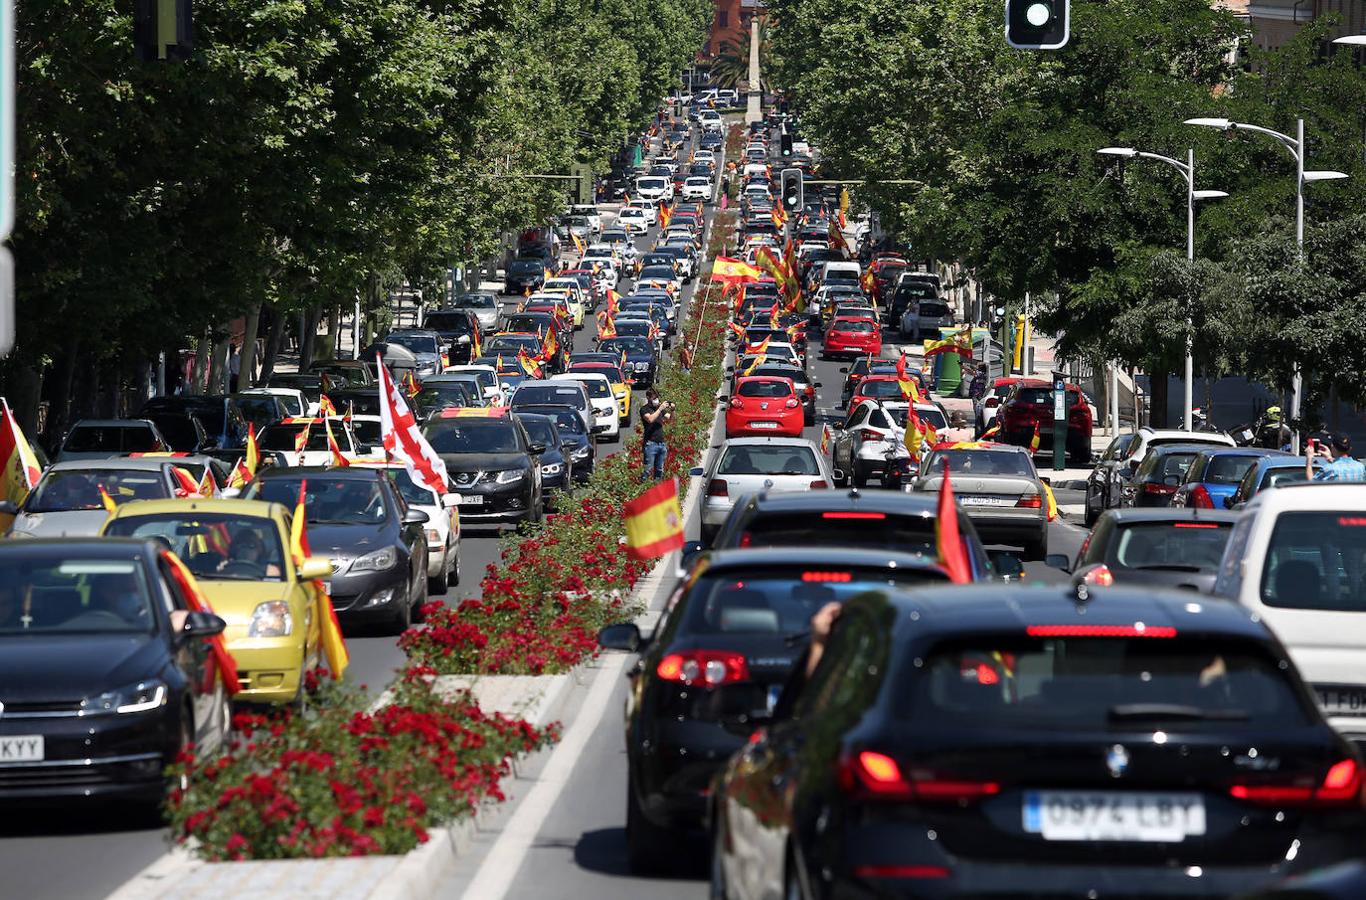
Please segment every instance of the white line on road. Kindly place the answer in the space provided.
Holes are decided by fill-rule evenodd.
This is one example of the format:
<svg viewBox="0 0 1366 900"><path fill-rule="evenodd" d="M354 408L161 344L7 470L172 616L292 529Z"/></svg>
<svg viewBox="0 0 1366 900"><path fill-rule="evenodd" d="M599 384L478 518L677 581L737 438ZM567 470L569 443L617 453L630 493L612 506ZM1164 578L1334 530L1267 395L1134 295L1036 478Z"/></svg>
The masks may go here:
<svg viewBox="0 0 1366 900"><path fill-rule="evenodd" d="M551 755L536 784L522 801L486 856L462 896L466 900L503 900L543 824L567 784L588 742L594 735L608 707L629 654L614 654L605 658L575 720Z"/></svg>

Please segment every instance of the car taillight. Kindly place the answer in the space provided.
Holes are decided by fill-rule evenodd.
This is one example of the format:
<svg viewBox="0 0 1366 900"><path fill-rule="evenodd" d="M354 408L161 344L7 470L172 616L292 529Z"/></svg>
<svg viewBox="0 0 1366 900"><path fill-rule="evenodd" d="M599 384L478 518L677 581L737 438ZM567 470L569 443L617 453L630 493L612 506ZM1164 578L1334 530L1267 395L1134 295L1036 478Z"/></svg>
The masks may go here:
<svg viewBox="0 0 1366 900"><path fill-rule="evenodd" d="M1042 501L1041 496L1037 494L1023 496L1019 499L1016 505L1017 508L1039 509L1042 508Z"/></svg>
<svg viewBox="0 0 1366 900"><path fill-rule="evenodd" d="M1115 580L1112 571L1106 566L1102 564L1087 572L1083 579L1085 583L1092 585L1106 587L1113 586Z"/></svg>
<svg viewBox="0 0 1366 900"><path fill-rule="evenodd" d="M1000 403L1000 398L992 396L985 399L984 404L985 408L996 408Z"/></svg>
<svg viewBox="0 0 1366 900"><path fill-rule="evenodd" d="M1214 505L1211 497L1207 489L1202 485L1198 485L1190 492L1190 506L1194 508L1209 509L1213 509Z"/></svg>
<svg viewBox="0 0 1366 900"><path fill-rule="evenodd" d="M730 400L730 408L735 409L743 409L743 404L740 398L736 397Z"/></svg>
<svg viewBox="0 0 1366 900"><path fill-rule="evenodd" d="M1361 767L1353 759L1345 759L1331 766L1317 787L1307 783L1265 782L1233 784L1228 791L1232 797L1263 805L1280 806L1324 807L1358 805L1361 799L1362 779Z"/></svg>
<svg viewBox="0 0 1366 900"><path fill-rule="evenodd" d="M1131 626L1127 625L1032 625L1026 627L1026 635L1032 637L1106 637L1161 638L1166 639L1175 638L1178 633L1176 628L1168 626L1149 626L1144 623L1138 622Z"/></svg>
<svg viewBox="0 0 1366 900"><path fill-rule="evenodd" d="M723 497L728 496L728 483L726 479L720 478L714 478L709 483L707 495L715 497Z"/></svg>
<svg viewBox="0 0 1366 900"><path fill-rule="evenodd" d="M907 800L929 802L964 802L998 794L1001 788L996 782L947 779L925 771L912 770L908 779L892 757L873 751L862 751L842 758L838 772L838 782L845 791L876 799Z"/></svg>
<svg viewBox="0 0 1366 900"><path fill-rule="evenodd" d="M829 486L827 482L822 479L811 481L809 488L813 490L827 489Z"/></svg>
<svg viewBox="0 0 1366 900"><path fill-rule="evenodd" d="M1159 495L1167 495L1175 493L1177 486L1160 483L1146 482L1143 486L1144 493Z"/></svg>
<svg viewBox="0 0 1366 900"><path fill-rule="evenodd" d="M712 687L748 680L749 676L746 659L743 654L727 651L689 650L668 654L661 659L656 668L656 675L662 679L687 685L697 685Z"/></svg>
<svg viewBox="0 0 1366 900"><path fill-rule="evenodd" d="M947 867L931 865L872 864L855 866L854 871L855 877L866 878L888 878L933 879L946 878L950 876L950 871Z"/></svg>
<svg viewBox="0 0 1366 900"><path fill-rule="evenodd" d="M797 409L800 405L799 401L795 398L790 398L785 402L785 407L789 409Z"/></svg>

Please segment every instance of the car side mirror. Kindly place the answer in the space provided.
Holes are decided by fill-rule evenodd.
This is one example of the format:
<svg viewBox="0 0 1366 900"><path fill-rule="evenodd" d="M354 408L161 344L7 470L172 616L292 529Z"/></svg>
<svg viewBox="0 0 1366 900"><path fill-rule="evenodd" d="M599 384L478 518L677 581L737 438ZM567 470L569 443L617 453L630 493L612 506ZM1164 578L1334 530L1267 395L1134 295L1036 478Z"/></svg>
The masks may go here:
<svg viewBox="0 0 1366 900"><path fill-rule="evenodd" d="M296 568L296 574L299 580L306 581L325 579L332 575L332 566L330 558L319 556L309 556Z"/></svg>
<svg viewBox="0 0 1366 900"><path fill-rule="evenodd" d="M694 467L689 470L688 474L692 477L701 477L704 473L704 469L701 467Z"/></svg>
<svg viewBox="0 0 1366 900"><path fill-rule="evenodd" d="M546 445L539 443L531 443L528 447L528 452L532 455L540 455L544 453L546 449Z"/></svg>
<svg viewBox="0 0 1366 900"><path fill-rule="evenodd" d="M0 514L17 515L19 511L19 505L10 500L0 501Z"/></svg>
<svg viewBox="0 0 1366 900"><path fill-rule="evenodd" d="M201 611L189 612L180 635L184 637L211 637L223 633L226 628L226 621L213 613Z"/></svg>
<svg viewBox="0 0 1366 900"><path fill-rule="evenodd" d="M1023 564L1019 556L1012 552L1000 550L988 550L988 556L994 573L1002 579L1015 580L1022 578L1025 574Z"/></svg>
<svg viewBox="0 0 1366 900"><path fill-rule="evenodd" d="M442 508L447 509L458 508L461 504L463 500L462 495L455 493L446 493L442 495L441 504Z"/></svg>
<svg viewBox="0 0 1366 900"><path fill-rule="evenodd" d="M1050 476L1040 476L1039 480L1044 484L1051 487L1052 483Z"/></svg>
<svg viewBox="0 0 1366 900"><path fill-rule="evenodd" d="M603 628L598 635L598 646L603 649L627 652L638 652L646 644L637 625L630 623L617 623Z"/></svg>
<svg viewBox="0 0 1366 900"><path fill-rule="evenodd" d="M1048 554L1045 559L1046 566L1064 572L1070 572L1071 566L1069 558L1063 554Z"/></svg>
<svg viewBox="0 0 1366 900"><path fill-rule="evenodd" d="M430 520L429 515L423 511L415 509L409 509L402 518L402 525L426 525Z"/></svg>
<svg viewBox="0 0 1366 900"><path fill-rule="evenodd" d="M818 381L813 383L813 387L814 387L818 388L823 387L823 383Z"/></svg>

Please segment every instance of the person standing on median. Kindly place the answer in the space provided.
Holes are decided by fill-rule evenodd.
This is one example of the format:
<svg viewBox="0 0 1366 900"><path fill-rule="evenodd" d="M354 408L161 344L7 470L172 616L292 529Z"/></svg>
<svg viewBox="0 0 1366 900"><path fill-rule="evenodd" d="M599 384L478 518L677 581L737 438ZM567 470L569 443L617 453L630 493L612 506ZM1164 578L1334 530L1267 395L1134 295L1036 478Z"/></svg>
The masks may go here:
<svg viewBox="0 0 1366 900"><path fill-rule="evenodd" d="M1325 439L1311 440L1306 448L1306 476L1307 480L1353 482L1366 482L1366 466L1351 456L1351 441L1348 435L1339 432L1329 435ZM1316 455L1329 460L1327 464L1314 471L1313 461Z"/></svg>
<svg viewBox="0 0 1366 900"><path fill-rule="evenodd" d="M641 408L640 415L643 431L643 461L642 482L650 480L659 480L663 478L667 451L664 430L665 423L671 419L674 406L671 402L661 403L657 391L653 388L648 388L645 403Z"/></svg>

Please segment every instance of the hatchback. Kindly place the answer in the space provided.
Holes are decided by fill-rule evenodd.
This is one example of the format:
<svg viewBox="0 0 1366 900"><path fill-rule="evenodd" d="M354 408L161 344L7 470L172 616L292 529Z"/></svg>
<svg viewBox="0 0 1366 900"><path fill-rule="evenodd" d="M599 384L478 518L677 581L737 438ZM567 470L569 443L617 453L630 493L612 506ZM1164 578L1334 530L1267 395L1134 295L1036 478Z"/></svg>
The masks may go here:
<svg viewBox="0 0 1366 900"><path fill-rule="evenodd" d="M728 400L725 419L726 437L732 437L780 434L800 438L804 425L803 404L797 394L792 380L784 377L751 376L737 378L734 391Z"/></svg>
<svg viewBox="0 0 1366 900"><path fill-rule="evenodd" d="M832 322L823 339L822 357L828 359L837 356L860 356L870 354L878 357L882 351L882 344L880 330L873 319L865 317L853 318L837 317Z"/></svg>
<svg viewBox="0 0 1366 900"><path fill-rule="evenodd" d="M799 438L756 437L728 439L712 457L712 461L708 469L696 468L689 474L702 477L707 487L702 507L701 532L704 541L710 541L729 515L738 499L748 494L819 490L831 487L833 477L827 461L812 441Z"/></svg>
<svg viewBox="0 0 1366 900"><path fill-rule="evenodd" d="M1212 449L1205 450L1197 455L1186 472L1185 478L1171 498L1169 506L1208 509L1225 509L1227 501L1233 496L1244 475L1263 458L1289 456L1281 451L1254 448ZM1304 468L1301 460L1300 469Z"/></svg>

